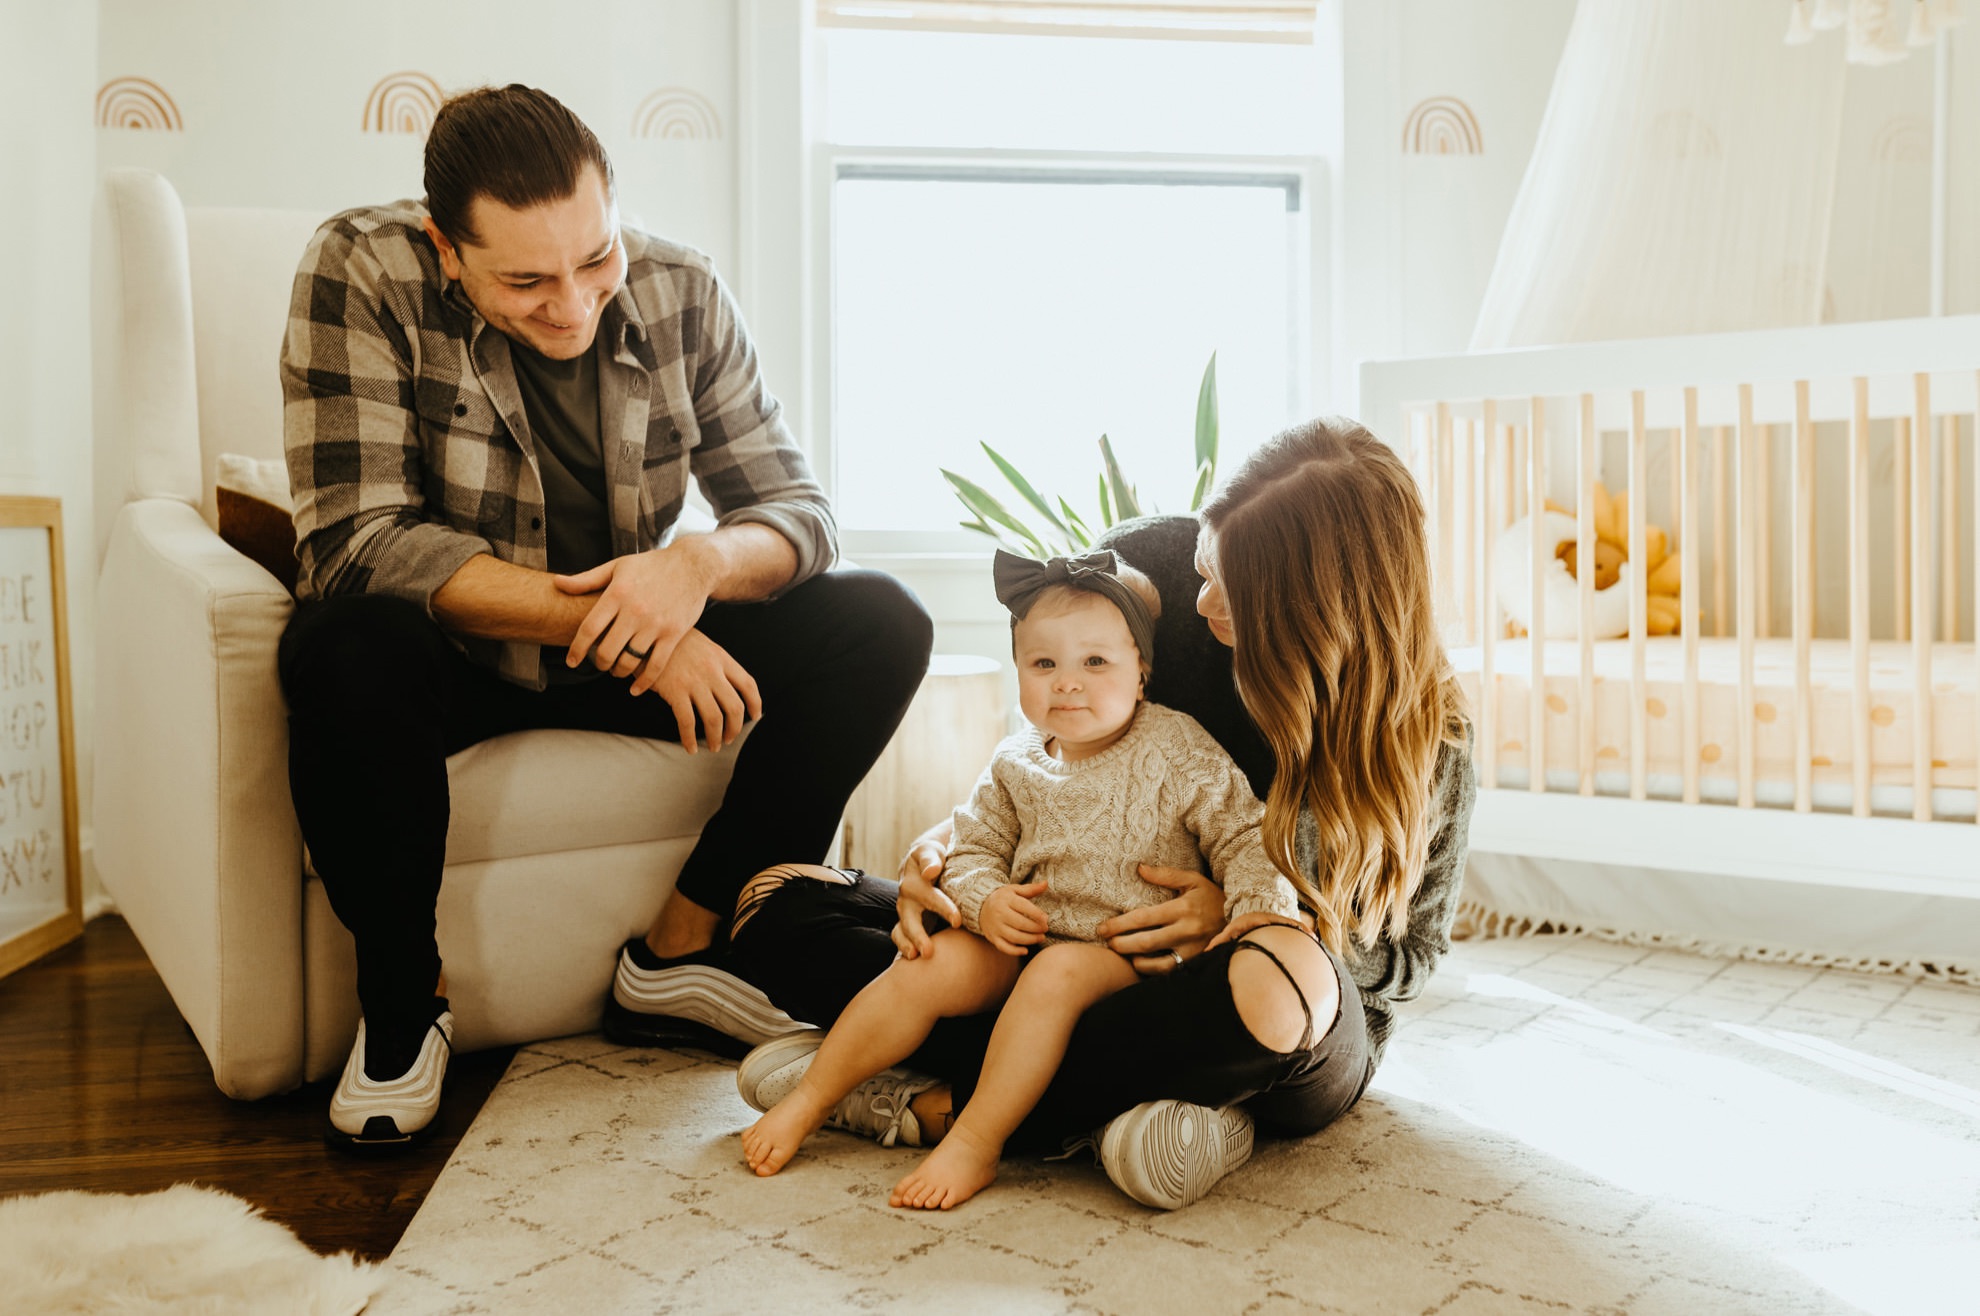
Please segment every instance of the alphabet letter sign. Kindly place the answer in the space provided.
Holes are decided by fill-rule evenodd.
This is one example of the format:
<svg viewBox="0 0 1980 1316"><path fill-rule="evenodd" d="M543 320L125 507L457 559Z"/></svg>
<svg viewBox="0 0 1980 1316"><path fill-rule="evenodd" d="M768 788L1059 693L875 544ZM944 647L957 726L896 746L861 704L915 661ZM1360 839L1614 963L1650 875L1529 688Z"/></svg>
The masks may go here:
<svg viewBox="0 0 1980 1316"><path fill-rule="evenodd" d="M81 893L59 503L56 499L0 496L0 977L81 935Z"/></svg>

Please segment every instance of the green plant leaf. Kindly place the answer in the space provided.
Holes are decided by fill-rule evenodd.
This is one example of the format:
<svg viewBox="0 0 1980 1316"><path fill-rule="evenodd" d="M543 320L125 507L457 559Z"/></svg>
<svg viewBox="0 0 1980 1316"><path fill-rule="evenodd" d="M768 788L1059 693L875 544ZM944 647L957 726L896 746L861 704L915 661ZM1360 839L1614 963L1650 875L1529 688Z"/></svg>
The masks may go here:
<svg viewBox="0 0 1980 1316"><path fill-rule="evenodd" d="M1143 516L1136 492L1126 479L1113 452L1108 436L1103 434L1099 440L1107 481L1111 487L1114 505L1121 521Z"/></svg>
<svg viewBox="0 0 1980 1316"><path fill-rule="evenodd" d="M1104 472L1098 476L1098 498L1101 524L1103 529L1112 527L1116 522L1109 496L1109 490L1106 476Z"/></svg>
<svg viewBox="0 0 1980 1316"><path fill-rule="evenodd" d="M1018 537L1026 548L1036 557L1050 556L1042 539L1027 526L1012 515L996 498L968 479L944 468L941 473L954 489L958 497L979 520L988 524L1002 527ZM993 535L1000 539L1004 537L993 531Z"/></svg>
<svg viewBox="0 0 1980 1316"><path fill-rule="evenodd" d="M980 442L980 446L1000 472L1025 501L1040 512L1062 534L1070 538L1070 530L1028 480L1007 460L986 442Z"/></svg>
<svg viewBox="0 0 1980 1316"><path fill-rule="evenodd" d="M1219 446L1219 408L1216 377L1216 354L1213 350L1202 377L1197 403L1194 458L1202 484L1201 472L1207 467L1213 481ZM1192 501L1192 510L1196 510L1197 502Z"/></svg>
<svg viewBox="0 0 1980 1316"><path fill-rule="evenodd" d="M1196 480L1189 504L1189 510L1194 513L1200 510L1204 499L1214 480L1214 462L1205 462L1199 467Z"/></svg>
<svg viewBox="0 0 1980 1316"><path fill-rule="evenodd" d="M1069 503L1062 497L1060 501L1060 507L1071 536L1080 549L1090 548L1094 538L1090 530Z"/></svg>

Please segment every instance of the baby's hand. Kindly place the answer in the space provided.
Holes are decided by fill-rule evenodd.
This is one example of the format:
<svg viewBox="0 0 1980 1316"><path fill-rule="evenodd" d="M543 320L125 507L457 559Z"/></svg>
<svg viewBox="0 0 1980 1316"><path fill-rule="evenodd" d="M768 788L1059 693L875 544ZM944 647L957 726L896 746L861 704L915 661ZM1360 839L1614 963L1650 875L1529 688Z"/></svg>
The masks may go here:
<svg viewBox="0 0 1980 1316"><path fill-rule="evenodd" d="M1032 900L1047 891L1048 883L1034 882L1029 884L1000 886L985 899L979 915L980 934L996 949L1010 956L1024 956L1028 947L1043 943L1048 923L1044 913Z"/></svg>

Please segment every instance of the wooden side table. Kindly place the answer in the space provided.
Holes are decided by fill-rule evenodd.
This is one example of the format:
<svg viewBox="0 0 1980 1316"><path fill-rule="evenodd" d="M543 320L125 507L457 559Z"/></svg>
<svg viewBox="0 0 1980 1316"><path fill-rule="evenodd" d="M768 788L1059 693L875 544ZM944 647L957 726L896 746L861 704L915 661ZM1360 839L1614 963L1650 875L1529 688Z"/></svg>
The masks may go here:
<svg viewBox="0 0 1980 1316"><path fill-rule="evenodd" d="M937 655L894 737L849 802L841 829L841 863L862 868L876 876L894 877L911 840L965 801L1007 727L1003 664L977 655Z"/></svg>

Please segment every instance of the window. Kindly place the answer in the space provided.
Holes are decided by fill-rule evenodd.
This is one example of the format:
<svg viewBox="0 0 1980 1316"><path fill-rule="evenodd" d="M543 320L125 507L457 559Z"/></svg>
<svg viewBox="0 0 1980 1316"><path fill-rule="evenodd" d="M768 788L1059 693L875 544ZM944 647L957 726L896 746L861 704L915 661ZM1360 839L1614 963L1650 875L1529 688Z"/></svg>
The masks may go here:
<svg viewBox="0 0 1980 1316"><path fill-rule="evenodd" d="M827 462L833 497L852 552L984 550L987 541L956 529L964 514L938 472L945 466L1003 492L978 443L989 442L1040 486L1094 519L1099 436L1107 433L1143 500L1170 512L1187 510L1196 394L1205 362L1217 353L1225 470L1264 436L1309 412L1313 399L1315 248L1313 139L1319 114L1308 47L824 30L826 135L817 165L830 238L820 250Z"/></svg>

